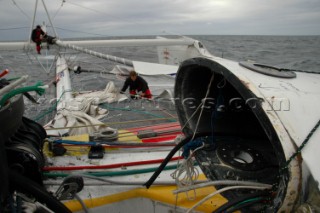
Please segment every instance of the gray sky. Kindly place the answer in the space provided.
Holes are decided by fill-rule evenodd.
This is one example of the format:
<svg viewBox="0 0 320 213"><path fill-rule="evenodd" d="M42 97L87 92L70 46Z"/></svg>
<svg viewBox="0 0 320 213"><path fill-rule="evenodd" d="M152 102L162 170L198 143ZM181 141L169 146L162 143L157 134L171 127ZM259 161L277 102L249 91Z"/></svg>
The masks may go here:
<svg viewBox="0 0 320 213"><path fill-rule="evenodd" d="M61 0L44 0L58 34L62 38L77 37L100 36L149 35L177 34L190 35L210 34L215 35L320 35L320 0L89 0L65 0L64 4ZM29 34L36 0L0 0L0 40L25 40ZM39 24L44 21L49 23L41 0L39 1L35 24ZM49 34L53 33L48 27Z"/></svg>

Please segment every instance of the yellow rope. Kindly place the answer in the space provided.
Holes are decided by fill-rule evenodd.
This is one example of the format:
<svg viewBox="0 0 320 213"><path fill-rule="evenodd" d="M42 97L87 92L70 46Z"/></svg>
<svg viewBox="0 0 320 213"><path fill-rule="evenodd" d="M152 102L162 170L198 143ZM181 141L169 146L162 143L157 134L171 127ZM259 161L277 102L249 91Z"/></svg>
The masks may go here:
<svg viewBox="0 0 320 213"><path fill-rule="evenodd" d="M45 129L47 130L51 130L68 129L79 128L95 126L107 126L105 127L117 124L123 124L139 122L153 121L158 120L172 120L172 118L156 118L154 119L149 119L139 120L127 121L117 122L113 122L98 124L87 125L77 126L67 127L53 128Z"/></svg>

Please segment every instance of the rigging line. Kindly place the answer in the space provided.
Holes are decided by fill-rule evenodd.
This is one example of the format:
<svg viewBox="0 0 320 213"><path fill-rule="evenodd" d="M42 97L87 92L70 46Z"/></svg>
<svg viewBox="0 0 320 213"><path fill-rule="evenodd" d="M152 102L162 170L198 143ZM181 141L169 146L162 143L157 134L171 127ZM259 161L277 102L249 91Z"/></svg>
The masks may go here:
<svg viewBox="0 0 320 213"><path fill-rule="evenodd" d="M67 3L80 7L84 9L90 10L94 12L106 15L117 20L119 20L134 24L139 24L141 23L131 21L131 20L129 21L125 19L121 19L121 18L115 16L111 16L110 14L94 9L87 7L74 3L72 3L68 0L68 2Z"/></svg>
<svg viewBox="0 0 320 213"><path fill-rule="evenodd" d="M28 28L30 27L11 27L9 28L0 28L0 31L11 30L15 30Z"/></svg>
<svg viewBox="0 0 320 213"><path fill-rule="evenodd" d="M195 128L193 136L191 140L193 140L196 132L197 132L198 124L199 126L200 121L205 105L205 103L204 103L208 96L210 91L211 85L213 81L214 77L214 73L212 73L212 78L211 76L210 82L207 89L205 97L203 100L204 100L202 104L204 106L201 109L199 117Z"/></svg>
<svg viewBox="0 0 320 213"><path fill-rule="evenodd" d="M18 5L15 1L16 0L11 0L15 6L19 9L21 13L25 15L29 20L30 18Z"/></svg>
<svg viewBox="0 0 320 213"><path fill-rule="evenodd" d="M183 127L182 125L181 131L182 131L193 117L197 112L203 104L204 103L200 103L196 110L195 111L191 116L186 122L184 125Z"/></svg>
<svg viewBox="0 0 320 213"><path fill-rule="evenodd" d="M106 37L110 37L110 35L106 35L102 34L92 33L81 31L67 29L59 27L55 27L55 28L66 31L72 32L76 32L90 35L93 35Z"/></svg>
<svg viewBox="0 0 320 213"><path fill-rule="evenodd" d="M313 71L301 70L292 69L280 68L280 71L288 71L299 72L313 74L320 74L319 70L317 73L317 71Z"/></svg>
<svg viewBox="0 0 320 213"><path fill-rule="evenodd" d="M52 20L54 20L57 14L58 14L62 7L65 2L65 0L62 0L62 2L60 6L52 18Z"/></svg>
<svg viewBox="0 0 320 213"><path fill-rule="evenodd" d="M97 13L105 14L107 14L101 11L97 10L87 7L80 5L81 4L72 3L68 0L68 2L67 3L80 7L84 9L90 10Z"/></svg>
<svg viewBox="0 0 320 213"><path fill-rule="evenodd" d="M54 27L49 13L46 5L44 1L45 0L41 0L44 8L47 15L47 17L52 27L53 32L55 37L58 37L58 35Z"/></svg>
<svg viewBox="0 0 320 213"><path fill-rule="evenodd" d="M285 166L280 169L280 171L284 171L282 170L287 169L292 160L300 153L301 153L302 150L309 141L309 140L320 125L320 119L317 123L309 133L305 139L302 143L298 148L296 152L293 154L292 155L286 162Z"/></svg>

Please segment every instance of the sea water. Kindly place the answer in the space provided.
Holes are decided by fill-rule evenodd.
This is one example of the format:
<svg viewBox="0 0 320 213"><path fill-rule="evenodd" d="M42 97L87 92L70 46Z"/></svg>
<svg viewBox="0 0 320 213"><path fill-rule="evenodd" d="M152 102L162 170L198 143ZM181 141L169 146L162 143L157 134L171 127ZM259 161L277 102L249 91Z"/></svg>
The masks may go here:
<svg viewBox="0 0 320 213"><path fill-rule="evenodd" d="M211 54L236 61L243 61L250 60L259 63L277 66L283 68L305 71L320 72L320 36L252 36L194 35L189 36L202 42ZM35 50L27 54L21 51L12 51L0 52L0 70L9 69L10 73L6 78L11 78L24 75L28 75L29 77L25 85L32 85L41 80L45 84L50 84L50 87L42 97L34 95L40 104L36 105L25 99L26 105L25 116L34 119L43 124L47 122L54 113L53 101L55 97L55 88L52 83L55 79L55 67L53 63L52 56L55 50L49 50L43 49L39 62L34 58ZM137 60L151 62L157 62L158 59L155 47L121 47L117 48L96 48L93 50L132 60ZM79 54L73 51L63 49L59 51L64 51L68 52L67 57L70 68L77 65L94 70L106 71L110 71L116 63L111 62L83 54ZM100 90L104 88L109 77L100 73L90 72L92 73L83 73L79 75L71 74L73 90ZM124 79L118 79L117 86L120 87ZM144 38L152 38L148 36Z"/></svg>

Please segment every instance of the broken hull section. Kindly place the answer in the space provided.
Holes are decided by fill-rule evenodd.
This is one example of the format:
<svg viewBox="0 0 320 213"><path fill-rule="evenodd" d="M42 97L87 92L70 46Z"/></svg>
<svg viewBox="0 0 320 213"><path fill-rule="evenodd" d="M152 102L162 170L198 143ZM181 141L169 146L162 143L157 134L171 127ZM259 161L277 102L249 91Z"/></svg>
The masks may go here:
<svg viewBox="0 0 320 213"><path fill-rule="evenodd" d="M263 79L282 83L284 80L278 78L262 75L240 67L238 63L219 58L211 57L207 58L195 58L185 61L178 70L175 88L175 102L180 123L186 124L183 133L187 136L200 134L212 140L210 146L195 153L196 158L202 170L209 180L249 180L273 185L272 202L268 204L268 208L273 211L282 211L289 212L301 205L301 187L305 189L307 183L302 178L302 173L309 173L309 169L301 163L301 156L291 158L297 151L298 142L294 140L287 130L287 123L282 120L284 113L290 113L285 110L275 110L270 99L278 96L276 92L273 97L259 89L259 82L264 83ZM237 190L222 193L229 200L254 192ZM263 205L253 205L249 211L256 211L267 206Z"/></svg>

